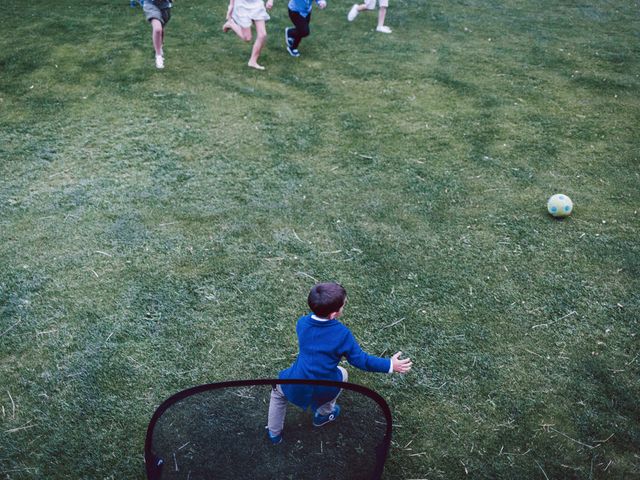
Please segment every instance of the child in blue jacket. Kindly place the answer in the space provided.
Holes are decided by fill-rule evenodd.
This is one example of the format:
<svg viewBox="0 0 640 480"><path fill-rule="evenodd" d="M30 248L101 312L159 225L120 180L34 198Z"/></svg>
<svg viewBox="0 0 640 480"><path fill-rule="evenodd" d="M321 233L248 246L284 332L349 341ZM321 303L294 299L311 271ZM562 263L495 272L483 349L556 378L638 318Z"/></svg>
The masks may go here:
<svg viewBox="0 0 640 480"><path fill-rule="evenodd" d="M343 311L346 299L346 290L338 283L319 283L312 288L308 297L308 304L312 312L298 319L296 329L299 347L298 357L291 367L280 372L279 379L304 379L338 381L346 382L348 379L347 370L337 365L344 356L351 365L366 371L389 373L407 373L412 367L411 359L400 359L401 351L389 358L382 358L370 355L363 351L349 329L338 320ZM307 385L277 385L271 392L268 420L268 436L273 444L281 443L287 404L290 402L305 410L310 407L314 413L313 425L319 427L336 419L340 413L340 407L335 402L340 392L338 388Z"/></svg>
<svg viewBox="0 0 640 480"><path fill-rule="evenodd" d="M294 27L285 28L285 45L290 55L294 57L299 57L300 55L298 48L301 39L309 35L310 31L310 27L312 4L314 0L290 0L288 4L288 13ZM315 0L320 9L325 9L327 4L325 0Z"/></svg>

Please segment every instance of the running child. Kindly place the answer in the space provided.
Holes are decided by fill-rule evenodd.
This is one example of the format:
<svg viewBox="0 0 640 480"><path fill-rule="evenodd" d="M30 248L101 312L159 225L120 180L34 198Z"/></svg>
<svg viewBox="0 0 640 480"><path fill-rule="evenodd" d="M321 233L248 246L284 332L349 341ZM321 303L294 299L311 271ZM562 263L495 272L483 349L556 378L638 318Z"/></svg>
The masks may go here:
<svg viewBox="0 0 640 480"><path fill-rule="evenodd" d="M311 20L311 13L313 0L290 0L288 4L288 14L295 27L289 27L285 28L285 43L287 50L292 57L299 57L300 53L298 47L302 38L307 37L310 33L310 29L309 25ZM325 9L327 4L325 0L315 0L320 9Z"/></svg>
<svg viewBox="0 0 640 480"><path fill-rule="evenodd" d="M271 18L266 11L271 9L273 5L273 0L267 0L266 4L261 0L230 0L225 23L222 28L225 33L229 30L233 30L239 38L246 42L250 42L252 38L251 24L255 24L256 38L248 64L249 67L259 70L264 70L265 68L257 62L267 39L266 22Z"/></svg>
<svg viewBox="0 0 640 480"><path fill-rule="evenodd" d="M155 52L155 67L159 69L164 69L164 54L163 50L164 38L164 30L171 17L172 2L169 0L145 0L142 4L145 17L152 27L152 40Z"/></svg>

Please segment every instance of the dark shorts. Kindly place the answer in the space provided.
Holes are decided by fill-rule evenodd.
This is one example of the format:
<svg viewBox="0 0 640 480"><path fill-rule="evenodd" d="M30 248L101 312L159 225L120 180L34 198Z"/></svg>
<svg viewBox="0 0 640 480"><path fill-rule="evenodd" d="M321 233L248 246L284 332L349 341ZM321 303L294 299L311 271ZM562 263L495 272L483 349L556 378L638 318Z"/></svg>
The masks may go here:
<svg viewBox="0 0 640 480"><path fill-rule="evenodd" d="M147 21L151 21L152 19L156 19L161 22L163 26L167 24L171 17L171 9L170 5L166 8L160 8L150 0L144 1L143 10Z"/></svg>

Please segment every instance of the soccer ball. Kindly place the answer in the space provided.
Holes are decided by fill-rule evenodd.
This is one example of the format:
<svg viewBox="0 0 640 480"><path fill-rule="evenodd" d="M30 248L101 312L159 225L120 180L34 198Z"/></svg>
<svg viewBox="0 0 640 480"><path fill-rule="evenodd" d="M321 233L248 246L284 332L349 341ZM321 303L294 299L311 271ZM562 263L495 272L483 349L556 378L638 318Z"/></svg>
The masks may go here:
<svg viewBox="0 0 640 480"><path fill-rule="evenodd" d="M562 194L555 194L548 199L547 206L548 212L555 217L565 217L571 214L573 207L573 203L571 199L566 195Z"/></svg>

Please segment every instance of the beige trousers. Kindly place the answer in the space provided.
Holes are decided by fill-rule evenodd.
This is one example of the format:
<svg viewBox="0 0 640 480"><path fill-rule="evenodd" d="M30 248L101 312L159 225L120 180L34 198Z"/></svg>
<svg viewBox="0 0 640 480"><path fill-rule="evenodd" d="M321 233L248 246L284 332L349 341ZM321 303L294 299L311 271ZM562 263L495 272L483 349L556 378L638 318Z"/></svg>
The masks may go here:
<svg viewBox="0 0 640 480"><path fill-rule="evenodd" d="M286 412L288 401L283 393L279 383L271 392L268 416L268 429L273 435L277 435L281 433L284 427ZM321 415L327 415L331 413L342 390L341 389L334 399L320 406L316 411ZM342 382L348 382L348 371L339 365L338 367L342 374Z"/></svg>

